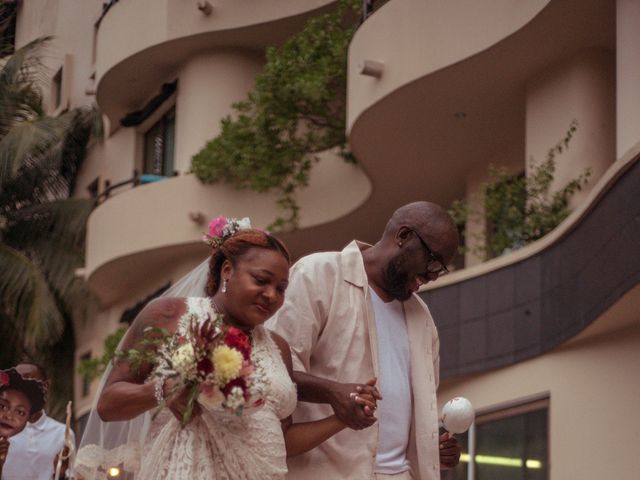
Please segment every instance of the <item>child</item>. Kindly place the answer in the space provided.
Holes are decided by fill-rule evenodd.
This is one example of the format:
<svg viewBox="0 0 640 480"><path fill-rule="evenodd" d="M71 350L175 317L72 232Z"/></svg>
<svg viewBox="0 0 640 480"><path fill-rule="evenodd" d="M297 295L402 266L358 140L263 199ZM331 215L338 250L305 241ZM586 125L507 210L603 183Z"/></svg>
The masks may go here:
<svg viewBox="0 0 640 480"><path fill-rule="evenodd" d="M29 418L32 414L41 410L44 405L44 387L41 382L33 379L25 379L13 368L6 370L0 370L0 477L2 474L2 470L10 445L8 438L21 432L25 427Z"/></svg>

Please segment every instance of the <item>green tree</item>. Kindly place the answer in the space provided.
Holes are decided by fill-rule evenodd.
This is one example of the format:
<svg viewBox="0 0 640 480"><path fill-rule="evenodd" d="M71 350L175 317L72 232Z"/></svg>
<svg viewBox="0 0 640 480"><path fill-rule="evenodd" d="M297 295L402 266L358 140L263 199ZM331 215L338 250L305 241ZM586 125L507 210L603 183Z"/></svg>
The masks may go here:
<svg viewBox="0 0 640 480"><path fill-rule="evenodd" d="M280 46L267 49L265 68L256 78L255 87L246 100L234 104L235 115L223 119L220 134L208 143L192 160L192 170L203 183L226 182L238 188L249 188L258 192L277 191L279 195L278 203L285 213L269 228L281 229L297 227L299 208L294 197L296 190L307 185L311 168L319 152L336 147L345 160L354 161L346 147L345 127L347 50L355 29L355 15L359 1L341 0L336 11L310 19L303 30Z"/></svg>
<svg viewBox="0 0 640 480"><path fill-rule="evenodd" d="M551 186L554 179L556 167L556 157L567 149L577 129L577 121L573 120L564 137L548 150L546 159L539 164L531 160L529 176L521 175L514 176L502 167L489 166L489 180L484 189L484 215L470 207L466 201L457 200L449 210L462 233L467 220L471 218L485 222L485 234L474 239L478 244L473 250L487 260L521 247L542 237L559 225L570 213L569 203L572 196L583 188L587 183L590 173L588 169L559 189L552 193Z"/></svg>
<svg viewBox="0 0 640 480"><path fill-rule="evenodd" d="M86 146L93 134L99 134L99 116L94 109L75 109L54 117L45 115L39 81L44 77L40 56L48 39L39 39L17 50L8 58L0 71L0 266L0 332L5 341L0 353L0 364L7 366L15 363L25 356L49 366L54 379L49 406L53 413L60 413L67 399L71 398L74 349L72 316L78 313L76 306L82 304L87 294L82 281L75 276L75 269L82 265L86 220L94 205L89 200L69 198L74 186L79 168L85 158Z"/></svg>

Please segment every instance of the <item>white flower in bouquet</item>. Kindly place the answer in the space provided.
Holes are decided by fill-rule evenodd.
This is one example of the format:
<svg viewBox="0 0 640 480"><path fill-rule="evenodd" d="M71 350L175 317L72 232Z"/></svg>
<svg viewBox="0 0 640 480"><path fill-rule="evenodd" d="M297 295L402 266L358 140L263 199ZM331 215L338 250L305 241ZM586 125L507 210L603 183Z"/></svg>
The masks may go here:
<svg viewBox="0 0 640 480"><path fill-rule="evenodd" d="M195 362L195 352L191 343L185 343L178 348L171 356L171 363L174 371L175 371L185 380L192 380L197 374L197 366Z"/></svg>
<svg viewBox="0 0 640 480"><path fill-rule="evenodd" d="M234 386L227 397L225 402L225 406L233 411L237 411L244 406L245 402L244 394L242 388L238 387L239 386Z"/></svg>

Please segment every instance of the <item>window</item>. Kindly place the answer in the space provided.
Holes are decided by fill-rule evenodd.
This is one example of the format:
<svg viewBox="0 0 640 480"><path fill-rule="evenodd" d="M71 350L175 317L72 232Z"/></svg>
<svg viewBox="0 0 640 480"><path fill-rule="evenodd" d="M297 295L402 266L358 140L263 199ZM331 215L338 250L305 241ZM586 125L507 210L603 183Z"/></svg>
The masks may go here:
<svg viewBox="0 0 640 480"><path fill-rule="evenodd" d="M548 413L549 399L545 399L478 416L474 424L467 434L458 436L462 451L460 465L445 477L452 480L545 480L549 479L548 458ZM469 447L476 450L471 456Z"/></svg>
<svg viewBox="0 0 640 480"><path fill-rule="evenodd" d="M174 142L175 130L175 108L173 108L145 133L144 140L144 173L161 176L170 176L174 175L173 168Z"/></svg>

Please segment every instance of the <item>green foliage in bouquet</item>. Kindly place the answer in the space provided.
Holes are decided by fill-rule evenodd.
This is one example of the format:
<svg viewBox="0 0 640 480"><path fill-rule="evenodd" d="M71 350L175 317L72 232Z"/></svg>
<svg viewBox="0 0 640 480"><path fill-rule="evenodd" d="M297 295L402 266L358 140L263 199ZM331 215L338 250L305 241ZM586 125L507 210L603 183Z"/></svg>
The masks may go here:
<svg viewBox="0 0 640 480"><path fill-rule="evenodd" d="M346 148L345 126L347 50L355 29L353 21L360 2L352 0L341 0L335 11L311 19L303 30L280 46L267 48L265 69L256 77L255 87L246 100L233 104L234 114L222 120L221 133L193 157L191 169L203 183L213 183L221 181L242 189L247 188L259 192L277 191L279 195L277 204L285 213L267 228L274 230L296 228L299 218L299 207L294 196L298 189L307 185L312 165L318 160L317 153L336 147L344 160L353 162L353 158Z"/></svg>
<svg viewBox="0 0 640 480"><path fill-rule="evenodd" d="M550 188L554 178L556 166L556 156L568 149L571 140L577 129L577 121L573 120L563 138L548 151L545 161L539 164L532 161L529 175L514 176L501 167L490 166L490 180L484 187L484 219L486 223L486 233L477 239L477 245L473 251L487 260L521 247L546 235L565 219L570 213L569 202L573 195L585 186L590 176L590 170L586 169L576 178L570 181L562 188L550 194ZM466 201L456 200L448 210L462 233L468 219L482 219L482 214L472 209Z"/></svg>

